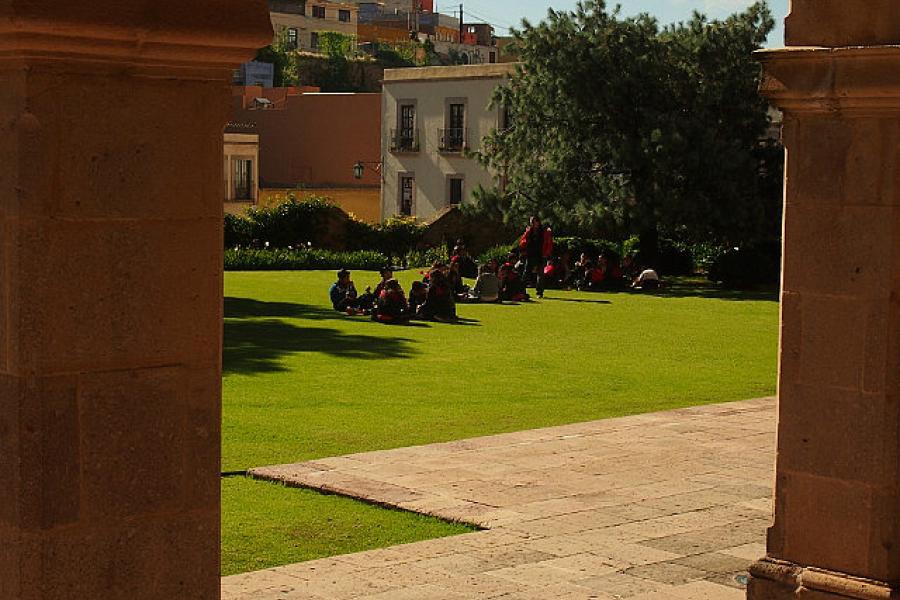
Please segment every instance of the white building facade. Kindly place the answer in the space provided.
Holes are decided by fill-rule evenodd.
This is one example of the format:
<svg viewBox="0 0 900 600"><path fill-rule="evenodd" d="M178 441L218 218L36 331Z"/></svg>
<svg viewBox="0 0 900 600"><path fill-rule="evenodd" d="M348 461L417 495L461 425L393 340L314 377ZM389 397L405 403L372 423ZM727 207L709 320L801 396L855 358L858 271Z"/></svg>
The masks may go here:
<svg viewBox="0 0 900 600"><path fill-rule="evenodd" d="M489 190L497 184L497 177L482 166L470 153L481 149L482 138L502 125L503 110L489 107L494 90L515 70L515 64L485 64L464 66L394 69L385 71L382 100L382 153L383 157L382 218L396 215L413 216L426 222L447 206L467 202L479 185Z"/></svg>

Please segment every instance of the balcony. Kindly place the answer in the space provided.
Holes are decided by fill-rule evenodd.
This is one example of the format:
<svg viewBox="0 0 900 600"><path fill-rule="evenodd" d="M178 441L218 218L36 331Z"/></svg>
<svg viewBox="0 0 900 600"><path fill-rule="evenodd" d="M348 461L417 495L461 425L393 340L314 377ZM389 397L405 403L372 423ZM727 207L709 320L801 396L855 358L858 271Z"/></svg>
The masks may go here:
<svg viewBox="0 0 900 600"><path fill-rule="evenodd" d="M415 129L403 129L399 130L391 129L390 148L391 153L416 153L420 151L419 131Z"/></svg>
<svg viewBox="0 0 900 600"><path fill-rule="evenodd" d="M438 130L438 134L439 144L438 148L440 152L449 153L461 153L468 150L467 129L463 128L447 128Z"/></svg>

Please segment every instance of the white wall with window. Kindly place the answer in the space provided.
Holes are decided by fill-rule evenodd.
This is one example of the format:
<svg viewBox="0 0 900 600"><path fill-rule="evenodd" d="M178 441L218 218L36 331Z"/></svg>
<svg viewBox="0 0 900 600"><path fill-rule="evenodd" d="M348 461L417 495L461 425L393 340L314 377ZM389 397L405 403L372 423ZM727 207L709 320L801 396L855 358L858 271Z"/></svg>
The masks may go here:
<svg viewBox="0 0 900 600"><path fill-rule="evenodd" d="M514 64L490 64L484 65L398 69L385 71L382 101L382 151L383 157L382 218L405 213L427 221L449 205L470 201L473 191L480 185L489 189L497 184L497 177L484 168L470 153L480 149L483 137L502 125L500 110L488 108L494 91L515 68Z"/></svg>

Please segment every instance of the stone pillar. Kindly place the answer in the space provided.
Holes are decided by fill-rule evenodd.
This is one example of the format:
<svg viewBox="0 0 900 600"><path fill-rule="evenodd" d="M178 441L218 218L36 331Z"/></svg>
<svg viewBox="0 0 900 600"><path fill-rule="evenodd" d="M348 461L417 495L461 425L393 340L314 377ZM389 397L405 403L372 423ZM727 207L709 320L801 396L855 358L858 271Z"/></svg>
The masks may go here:
<svg viewBox="0 0 900 600"><path fill-rule="evenodd" d="M0 598L7 600L213 599L219 597L219 464L222 267L222 128L228 117L230 70L272 39L264 0L0 0L0 371Z"/></svg>
<svg viewBox="0 0 900 600"><path fill-rule="evenodd" d="M748 597L753 600L807 598L811 600L896 598L900 592L900 153L900 47L883 44L900 44L900 4L894 0L794 0L787 26L788 49L760 52L765 71L763 93L785 112L784 139L787 150L784 231L784 257L775 522L769 532L767 557L752 567Z"/></svg>

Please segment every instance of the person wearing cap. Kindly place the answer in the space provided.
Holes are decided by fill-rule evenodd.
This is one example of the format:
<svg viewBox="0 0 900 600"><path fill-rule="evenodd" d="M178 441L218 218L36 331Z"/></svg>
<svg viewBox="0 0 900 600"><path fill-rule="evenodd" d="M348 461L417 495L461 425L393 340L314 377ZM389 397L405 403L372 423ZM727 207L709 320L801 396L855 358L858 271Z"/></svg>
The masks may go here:
<svg viewBox="0 0 900 600"><path fill-rule="evenodd" d="M382 278L381 282L377 285L373 293L373 296L376 301L380 298L381 294L385 289L388 282L393 279L393 268L389 266L385 266L380 269L380 274Z"/></svg>
<svg viewBox="0 0 900 600"><path fill-rule="evenodd" d="M331 287L329 291L329 295L335 310L352 314L358 314L359 306L359 300L357 291L354 284L351 279L351 272L346 269L342 269L337 274L337 280Z"/></svg>

